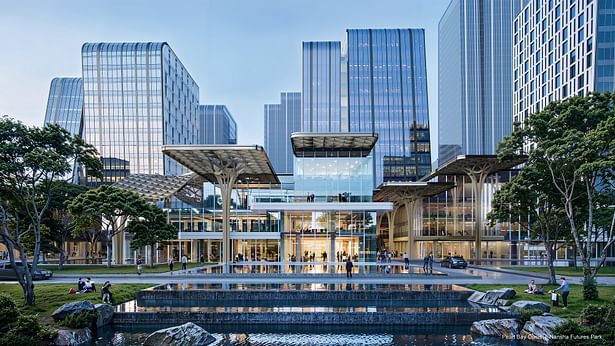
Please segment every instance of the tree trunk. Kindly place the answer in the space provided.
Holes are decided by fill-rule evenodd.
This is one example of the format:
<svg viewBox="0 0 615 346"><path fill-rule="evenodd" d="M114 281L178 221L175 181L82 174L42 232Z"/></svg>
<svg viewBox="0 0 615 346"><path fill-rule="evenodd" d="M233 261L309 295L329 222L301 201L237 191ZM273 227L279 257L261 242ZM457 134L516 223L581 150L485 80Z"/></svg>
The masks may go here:
<svg viewBox="0 0 615 346"><path fill-rule="evenodd" d="M59 270L63 270L63 267L65 259L65 252L63 248L60 248L59 255L58 271Z"/></svg>
<svg viewBox="0 0 615 346"><path fill-rule="evenodd" d="M156 247L155 244L151 244L153 245L150 245L150 267L153 268L155 267L154 263L155 255L155 251Z"/></svg>
<svg viewBox="0 0 615 346"><path fill-rule="evenodd" d="M111 250L112 248L112 242L113 232L112 230L108 230L107 233L107 242L106 246L107 250L107 268L111 268L112 256Z"/></svg>
<svg viewBox="0 0 615 346"><path fill-rule="evenodd" d="M548 237L543 237L543 239L546 251L546 255L547 265L549 273L549 284L553 285L557 283L555 276L554 259L553 243L551 241Z"/></svg>

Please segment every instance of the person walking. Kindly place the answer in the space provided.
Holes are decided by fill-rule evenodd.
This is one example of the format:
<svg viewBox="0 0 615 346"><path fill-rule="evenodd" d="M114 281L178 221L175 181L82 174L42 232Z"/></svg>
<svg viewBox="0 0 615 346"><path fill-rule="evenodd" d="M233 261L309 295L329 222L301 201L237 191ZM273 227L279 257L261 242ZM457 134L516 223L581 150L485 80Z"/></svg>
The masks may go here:
<svg viewBox="0 0 615 346"><path fill-rule="evenodd" d="M425 256L423 260L423 272L426 273L427 273L427 270L429 262L429 256Z"/></svg>
<svg viewBox="0 0 615 346"><path fill-rule="evenodd" d="M184 273L186 273L187 267L187 260L188 262L186 255L184 254L181 259L182 269Z"/></svg>
<svg viewBox="0 0 615 346"><path fill-rule="evenodd" d="M346 262L346 270L347 278L352 278L352 270L354 266L350 257L349 255Z"/></svg>
<svg viewBox="0 0 615 346"><path fill-rule="evenodd" d="M410 265L408 254L406 253L405 252L403 256L404 260L405 268L408 269L409 269L409 263Z"/></svg>
<svg viewBox="0 0 615 346"><path fill-rule="evenodd" d="M137 263L137 274L140 275L141 275L142 269L142 260L140 256L139 256L136 263Z"/></svg>
<svg viewBox="0 0 615 346"><path fill-rule="evenodd" d="M174 265L173 259L174 258L170 257L168 259L168 264L169 270L172 276L173 273L173 269Z"/></svg>
<svg viewBox="0 0 615 346"><path fill-rule="evenodd" d="M565 277L561 277L561 286L552 291L556 292L560 290L562 291L562 301L564 306L563 309L567 309L567 305L568 301L567 299L570 291L568 283Z"/></svg>
<svg viewBox="0 0 615 346"><path fill-rule="evenodd" d="M430 252L428 257L428 261L429 273L432 274L433 272L433 254L434 253Z"/></svg>

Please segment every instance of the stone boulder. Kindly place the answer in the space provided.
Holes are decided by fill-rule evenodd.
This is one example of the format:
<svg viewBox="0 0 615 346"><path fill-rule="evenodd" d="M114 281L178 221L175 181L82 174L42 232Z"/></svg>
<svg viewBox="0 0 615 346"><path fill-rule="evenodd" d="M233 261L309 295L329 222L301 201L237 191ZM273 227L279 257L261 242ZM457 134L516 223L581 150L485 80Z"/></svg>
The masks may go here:
<svg viewBox="0 0 615 346"><path fill-rule="evenodd" d="M95 311L95 306L89 301L76 301L78 302L73 302L65 304L57 309L52 313L53 320L61 320L65 319L68 315L79 314L84 312Z"/></svg>
<svg viewBox="0 0 615 346"><path fill-rule="evenodd" d="M149 335L145 340L143 344L145 346L169 346L208 345L217 340L215 338L202 328L190 322L189 322L182 325L159 330Z"/></svg>
<svg viewBox="0 0 615 346"><path fill-rule="evenodd" d="M496 306L500 306L505 305L509 299L513 298L516 294L515 290L511 288L502 288L497 290L490 290L485 293L480 292L476 291L468 298L468 301L478 304L483 305Z"/></svg>
<svg viewBox="0 0 615 346"><path fill-rule="evenodd" d="M536 310L540 310L544 313L546 313L550 312L550 306L542 302L535 301L521 300L522 301L517 301L512 304L511 306L511 310L509 311L516 312L522 312L520 311L526 309L530 310L534 309Z"/></svg>
<svg viewBox="0 0 615 346"><path fill-rule="evenodd" d="M53 344L63 346L76 346L88 344L92 341L92 333L90 328L85 328L81 329L58 329L56 337Z"/></svg>
<svg viewBox="0 0 615 346"><path fill-rule="evenodd" d="M554 316L532 316L530 320L526 322L520 334L521 338L530 341L546 344L551 344L554 336L554 329L565 322L566 319Z"/></svg>
<svg viewBox="0 0 615 346"><path fill-rule="evenodd" d="M98 316L96 321L97 327L101 327L109 324L112 323L112 322L114 311L113 307L107 304L95 304L95 309L97 312Z"/></svg>
<svg viewBox="0 0 615 346"><path fill-rule="evenodd" d="M471 329L471 333L483 336L490 336L512 340L514 340L521 330L522 326L518 320L514 319L491 319L487 320L476 321L472 323Z"/></svg>

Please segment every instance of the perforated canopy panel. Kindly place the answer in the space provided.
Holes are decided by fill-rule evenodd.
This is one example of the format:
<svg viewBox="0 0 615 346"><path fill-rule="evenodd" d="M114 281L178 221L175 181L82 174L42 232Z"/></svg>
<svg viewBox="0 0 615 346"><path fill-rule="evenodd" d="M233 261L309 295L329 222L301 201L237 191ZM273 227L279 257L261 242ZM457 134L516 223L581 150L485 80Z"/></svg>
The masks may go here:
<svg viewBox="0 0 615 346"><path fill-rule="evenodd" d="M238 173L238 185L247 184L252 188L257 188L261 185L278 185L280 183L275 173L263 147L259 146L223 145L167 145L162 147L162 152L187 168L210 182L217 183L216 175L223 167L226 169L235 169Z"/></svg>
<svg viewBox="0 0 615 346"><path fill-rule="evenodd" d="M407 197L412 196L420 198L433 196L449 190L455 186L455 183L443 182L385 182L380 185L374 195L374 201L390 201L395 202Z"/></svg>
<svg viewBox="0 0 615 346"><path fill-rule="evenodd" d="M480 170L487 169L489 174L496 173L496 172L508 170L527 161L527 156L520 156L512 160L506 161L500 161L496 155L458 155L455 159L448 162L420 180L427 181L437 176L452 175L466 175L466 169L471 169Z"/></svg>
<svg viewBox="0 0 615 346"><path fill-rule="evenodd" d="M319 152L332 151L330 152L343 151L360 152L363 156L367 156L371 151L378 139L377 134L365 133L292 133L291 140L295 155L302 153Z"/></svg>

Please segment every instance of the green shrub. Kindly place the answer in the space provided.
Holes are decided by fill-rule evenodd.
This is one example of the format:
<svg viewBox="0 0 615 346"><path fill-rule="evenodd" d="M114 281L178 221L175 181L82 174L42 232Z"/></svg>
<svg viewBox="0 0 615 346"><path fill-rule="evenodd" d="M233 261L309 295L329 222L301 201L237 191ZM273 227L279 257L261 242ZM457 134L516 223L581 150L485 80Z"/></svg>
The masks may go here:
<svg viewBox="0 0 615 346"><path fill-rule="evenodd" d="M564 323L556 328L555 327L554 333L556 337L553 341L553 345L558 346L566 346L589 345L594 345L592 340L584 340L581 338L576 338L579 336L590 336L592 333L590 329L581 325L578 321L569 319Z"/></svg>
<svg viewBox="0 0 615 346"><path fill-rule="evenodd" d="M58 325L69 328L73 328L77 329L91 326L93 322L98 316L96 311L88 311L90 312L85 312L78 314L73 314L69 315L63 320L57 322Z"/></svg>
<svg viewBox="0 0 615 346"><path fill-rule="evenodd" d="M597 300L598 298L598 289L596 283L597 282L593 279L585 278L583 281L583 299L586 300Z"/></svg>
<svg viewBox="0 0 615 346"><path fill-rule="evenodd" d="M15 301L9 295L5 294L0 294L0 328L5 327L12 323L16 321L19 314Z"/></svg>
<svg viewBox="0 0 615 346"><path fill-rule="evenodd" d="M543 311L539 309L529 309L525 308L527 309L519 309L520 315L519 319L522 325L523 325L528 321L530 320L532 316L539 316L543 314Z"/></svg>
<svg viewBox="0 0 615 346"><path fill-rule="evenodd" d="M36 340L30 336L21 335L10 333L8 333L0 336L0 345L27 346L38 346L40 343Z"/></svg>
<svg viewBox="0 0 615 346"><path fill-rule="evenodd" d="M581 313L581 319L584 324L593 325L601 324L604 317L607 313L608 308L605 306L590 304L583 309Z"/></svg>

